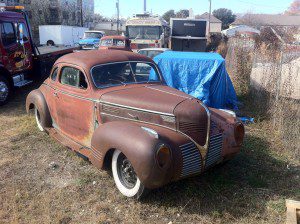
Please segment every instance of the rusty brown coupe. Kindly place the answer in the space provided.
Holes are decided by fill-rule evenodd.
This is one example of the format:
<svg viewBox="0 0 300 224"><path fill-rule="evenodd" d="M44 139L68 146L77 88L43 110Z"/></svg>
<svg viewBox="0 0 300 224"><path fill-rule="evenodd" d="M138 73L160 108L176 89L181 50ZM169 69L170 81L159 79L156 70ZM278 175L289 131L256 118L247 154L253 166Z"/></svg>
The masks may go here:
<svg viewBox="0 0 300 224"><path fill-rule="evenodd" d="M206 107L201 101L175 89L166 86L157 65L149 58L132 52L103 50L101 54L96 50L73 53L62 57L54 64L50 77L37 89L32 91L28 96L26 102L27 111L34 110L37 124L39 129L48 133L63 144L86 157L99 169L111 169L117 187L124 196L140 198L147 189L155 189L173 181L200 174L215 165L226 161L239 152L244 136L244 128L233 113Z"/></svg>

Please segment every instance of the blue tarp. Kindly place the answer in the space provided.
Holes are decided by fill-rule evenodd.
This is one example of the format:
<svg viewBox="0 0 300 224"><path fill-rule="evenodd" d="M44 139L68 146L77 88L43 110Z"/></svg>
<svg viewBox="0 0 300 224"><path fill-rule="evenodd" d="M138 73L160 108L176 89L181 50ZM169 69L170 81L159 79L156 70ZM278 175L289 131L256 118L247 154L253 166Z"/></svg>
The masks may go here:
<svg viewBox="0 0 300 224"><path fill-rule="evenodd" d="M237 96L229 76L225 67L225 61L219 54L215 53L193 52L183 52L167 51L155 57L154 60L158 65L168 86L175 88L199 99L208 106L220 109L232 109L237 110Z"/></svg>

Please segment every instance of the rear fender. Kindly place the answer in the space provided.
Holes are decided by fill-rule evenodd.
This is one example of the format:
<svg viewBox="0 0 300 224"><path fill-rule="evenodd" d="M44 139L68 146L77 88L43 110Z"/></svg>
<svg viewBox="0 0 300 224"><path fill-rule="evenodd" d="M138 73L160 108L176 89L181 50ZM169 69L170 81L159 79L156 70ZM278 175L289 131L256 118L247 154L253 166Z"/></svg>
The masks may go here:
<svg viewBox="0 0 300 224"><path fill-rule="evenodd" d="M43 127L47 128L52 127L52 121L48 106L46 102L45 98L41 91L38 89L31 91L28 95L26 99L26 110L28 114L33 108L34 110L35 106L38 110L39 111L41 120L40 121Z"/></svg>

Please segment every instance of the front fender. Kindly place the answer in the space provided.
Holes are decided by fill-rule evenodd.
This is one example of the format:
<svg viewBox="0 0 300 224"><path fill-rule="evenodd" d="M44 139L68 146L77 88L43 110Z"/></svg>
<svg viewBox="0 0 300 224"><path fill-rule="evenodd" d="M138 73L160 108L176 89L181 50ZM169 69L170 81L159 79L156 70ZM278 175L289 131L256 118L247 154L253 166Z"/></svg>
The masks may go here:
<svg viewBox="0 0 300 224"><path fill-rule="evenodd" d="M104 159L107 152L111 149L118 149L127 157L132 164L138 177L147 188L157 188L169 182L172 176L171 165L166 171L157 166L155 157L157 148L159 144L164 143L161 139L157 138L150 134L135 123L123 121L114 121L102 125L97 128L93 135L91 145L92 143L92 152L90 160L96 167L103 168Z"/></svg>

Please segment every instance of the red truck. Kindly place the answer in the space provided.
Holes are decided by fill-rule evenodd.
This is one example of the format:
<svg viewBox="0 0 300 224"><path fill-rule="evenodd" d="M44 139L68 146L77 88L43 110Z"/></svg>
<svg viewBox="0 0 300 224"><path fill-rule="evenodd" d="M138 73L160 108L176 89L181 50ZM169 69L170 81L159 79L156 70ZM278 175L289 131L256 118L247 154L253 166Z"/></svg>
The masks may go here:
<svg viewBox="0 0 300 224"><path fill-rule="evenodd" d="M36 80L42 80L47 77L52 66L59 57L65 54L73 52L74 48L41 47L36 47L33 42L29 21L23 6L16 6L12 7L8 6L9 7L0 7L0 105L3 105L9 101L15 87L21 87L29 84Z"/></svg>

